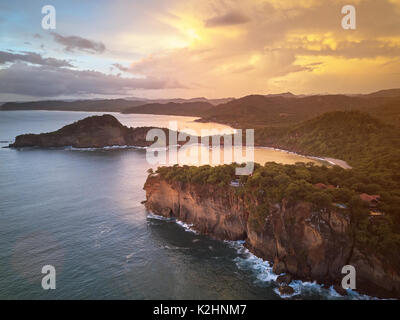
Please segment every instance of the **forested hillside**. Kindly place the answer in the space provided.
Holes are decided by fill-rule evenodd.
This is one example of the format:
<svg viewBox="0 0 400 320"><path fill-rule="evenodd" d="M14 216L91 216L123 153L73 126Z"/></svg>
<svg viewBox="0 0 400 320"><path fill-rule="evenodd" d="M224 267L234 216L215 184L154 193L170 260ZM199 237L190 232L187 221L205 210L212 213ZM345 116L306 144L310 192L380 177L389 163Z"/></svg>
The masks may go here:
<svg viewBox="0 0 400 320"><path fill-rule="evenodd" d="M215 108L211 109L203 116L202 121L211 121L225 123L237 128L250 128L277 127L297 124L328 112L339 111L348 111L357 110L366 112L390 124L400 126L400 97L360 96L355 97L343 95L320 95L301 97L267 96L258 95L250 95L219 105Z"/></svg>

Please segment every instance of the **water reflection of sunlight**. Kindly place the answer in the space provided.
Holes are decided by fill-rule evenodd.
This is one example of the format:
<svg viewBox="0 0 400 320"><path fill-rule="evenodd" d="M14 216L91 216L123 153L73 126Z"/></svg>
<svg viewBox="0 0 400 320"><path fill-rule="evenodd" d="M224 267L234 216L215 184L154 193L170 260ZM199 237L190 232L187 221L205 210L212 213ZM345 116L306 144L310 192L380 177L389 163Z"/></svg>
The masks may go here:
<svg viewBox="0 0 400 320"><path fill-rule="evenodd" d="M208 136L212 132L222 134L230 134L235 132L236 130L226 125L215 123L208 123L194 122L199 118L191 117L158 115L136 114L115 114L119 121L125 125L134 127L149 126L150 122L152 126L168 128L171 121L176 121L178 129L192 135L195 131L196 136ZM232 148L210 148L204 145L197 145L188 146L184 149L180 148L177 154L170 154L168 148L166 153L167 160L158 165L172 165L176 164L185 165L203 165L207 164L211 165L228 164L235 161L233 155L228 156L228 152L232 154ZM265 162L275 162L285 164L294 164L297 162L312 162L319 165L321 162L307 157L280 150L269 148L256 148L254 150L254 162L264 165ZM243 150L241 159L244 160L235 162L246 162L246 152ZM149 163L148 167L152 167Z"/></svg>
<svg viewBox="0 0 400 320"><path fill-rule="evenodd" d="M247 154L253 150L246 150L246 147L243 147L240 157L235 156L234 147L211 147L200 144L193 144L182 147L174 148L167 148L162 150L149 148L147 152L157 151L164 155L155 154L159 157L160 161L157 165L173 165L177 164L182 165L208 165L215 166L223 164L229 164L233 162L241 163L248 162L254 162L263 165L267 162L274 162L284 164L294 164L297 162L311 162L319 166L322 162L308 157L277 149L256 147L254 149L254 159Z"/></svg>
<svg viewBox="0 0 400 320"><path fill-rule="evenodd" d="M156 127L165 128L169 127L170 122L176 121L179 131L190 133L189 131L194 130L197 136L204 136L208 134L204 132L202 135L201 130L217 130L223 133L230 134L235 132L236 130L226 125L215 123L206 123L196 122L194 121L200 118L193 117L179 116L158 115L140 114L123 114L115 113L114 116L124 125L131 127L141 127L150 125Z"/></svg>
<svg viewBox="0 0 400 320"><path fill-rule="evenodd" d="M255 162L263 165L267 162L276 162L282 164L294 164L297 162L311 162L317 165L321 165L322 162L311 158L282 150L279 150L271 148L264 148L258 147L260 148L255 148Z"/></svg>

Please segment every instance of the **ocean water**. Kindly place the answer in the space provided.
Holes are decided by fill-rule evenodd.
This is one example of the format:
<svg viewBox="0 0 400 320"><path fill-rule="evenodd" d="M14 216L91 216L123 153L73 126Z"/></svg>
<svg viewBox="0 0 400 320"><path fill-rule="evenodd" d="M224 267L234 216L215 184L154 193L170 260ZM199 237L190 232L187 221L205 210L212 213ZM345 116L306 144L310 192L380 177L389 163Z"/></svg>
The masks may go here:
<svg viewBox="0 0 400 320"><path fill-rule="evenodd" d="M278 293L274 275L269 264L250 254L240 242L226 242L214 240L191 231L190 226L155 216L145 210L141 203L145 198L143 187L149 166L146 160L146 151L138 149L79 150L63 149L26 149L18 150L0 148L0 299L283 299L335 299L340 297L332 291L314 284L295 282L296 296L282 298ZM0 112L0 147L8 145L16 135L30 132L37 133L51 131L86 116L90 113L34 111ZM146 125L166 126L171 117L142 115L115 115L125 124L133 126ZM56 290L46 290L41 288L42 270L43 265L53 265L56 269ZM200 124L193 122L194 118L182 117L172 117L179 122L180 128L192 128Z"/></svg>

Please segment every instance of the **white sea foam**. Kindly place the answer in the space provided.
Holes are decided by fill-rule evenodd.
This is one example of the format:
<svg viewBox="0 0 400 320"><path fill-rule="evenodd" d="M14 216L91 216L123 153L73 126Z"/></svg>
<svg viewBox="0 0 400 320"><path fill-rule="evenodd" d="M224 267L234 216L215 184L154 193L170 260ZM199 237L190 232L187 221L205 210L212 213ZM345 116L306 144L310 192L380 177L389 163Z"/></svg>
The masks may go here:
<svg viewBox="0 0 400 320"><path fill-rule="evenodd" d="M105 233L109 233L111 231L111 227L106 227L108 226L104 227L100 232L100 236L101 235Z"/></svg>
<svg viewBox="0 0 400 320"><path fill-rule="evenodd" d="M303 296L310 295L321 295L325 296L329 298L330 296L330 290L325 288L324 289L322 285L320 285L315 282L306 282L298 280L295 280L290 283L290 286L294 289L294 293L290 295L281 294L278 287L274 288L274 292L283 298L294 297L292 296L303 295ZM336 294L331 296L342 297L339 295L332 289Z"/></svg>
<svg viewBox="0 0 400 320"><path fill-rule="evenodd" d="M242 270L250 270L255 274L255 283L271 283L275 285L274 292L282 298L288 298L299 295L303 297L314 295L323 296L329 299L343 299L366 300L378 299L366 295L360 294L351 290L347 290L347 296L342 296L334 290L333 285L329 288L325 288L321 285L315 282L308 282L297 280L291 281L290 286L294 288L294 293L291 295L282 295L279 291L279 287L276 282L278 275L272 271L272 266L269 262L257 257L246 248L244 246L245 241L223 241L226 243L237 251L238 255L234 260L238 268Z"/></svg>
<svg viewBox="0 0 400 320"><path fill-rule="evenodd" d="M234 241L224 240L223 242L232 248L235 249L238 255L234 260L237 267L241 270L250 270L255 276L255 283L259 284L262 283L275 285L274 292L282 298L288 298L296 296L305 297L314 295L327 297L325 298L330 299L374 300L378 300L379 299L365 295L360 294L355 291L347 290L347 296L342 296L334 290L333 286L327 288L315 282L309 282L298 280L293 280L289 285L294 288L294 293L291 295L282 295L279 291L279 286L276 282L278 275L273 272L272 264L267 261L260 258L251 253L244 245L246 241L242 240ZM193 224L187 224L181 221L152 214L147 215L151 218L162 220L173 221L180 225L187 231L198 233L192 229Z"/></svg>
<svg viewBox="0 0 400 320"><path fill-rule="evenodd" d="M159 220L168 221L172 221L176 223L185 229L185 231L191 232L197 234L199 233L191 227L193 227L193 224L188 224L179 220L178 220L175 218L169 218L154 214L155 213L150 213L146 216L149 218Z"/></svg>
<svg viewBox="0 0 400 320"><path fill-rule="evenodd" d="M318 284L315 282L306 282L298 280L295 280L290 283L290 285L294 290L293 296L298 295L305 296L314 294L321 295L329 299L333 300L337 299L356 300L380 300L377 298L371 297L367 295L361 294L357 292L350 289L347 290L347 295L343 296L336 292L332 285L328 288L326 288L322 285ZM291 297L287 295L281 295L277 287L273 290L282 297L284 298Z"/></svg>
<svg viewBox="0 0 400 320"><path fill-rule="evenodd" d="M267 282L276 281L277 275L272 272L272 267L269 262L257 257L253 254L246 248L244 246L245 241L223 241L231 247L235 249L239 255L234 260L238 268L242 270L251 270L255 275L256 281L261 282Z"/></svg>
<svg viewBox="0 0 400 320"><path fill-rule="evenodd" d="M197 234L199 233L191 227L193 227L193 224L188 224L179 220L176 220L176 223L181 226L185 229L185 231L191 232Z"/></svg>
<svg viewBox="0 0 400 320"><path fill-rule="evenodd" d="M186 250L191 249L186 247L170 246L166 245L162 247L169 250Z"/></svg>
<svg viewBox="0 0 400 320"><path fill-rule="evenodd" d="M102 147L95 148L97 147L89 148L78 148L70 146L67 146L63 148L64 150L71 151L93 151L106 150L125 149L147 149L147 147L137 146L132 146L124 145L122 146L116 145L112 146L108 146Z"/></svg>
<svg viewBox="0 0 400 320"><path fill-rule="evenodd" d="M148 213L147 216L148 218L158 220L168 221L172 221L173 220L172 218L168 218L163 216L157 215L153 213Z"/></svg>
<svg viewBox="0 0 400 320"><path fill-rule="evenodd" d="M132 253L131 253L126 256L126 260L128 260L133 257L134 253L133 251Z"/></svg>

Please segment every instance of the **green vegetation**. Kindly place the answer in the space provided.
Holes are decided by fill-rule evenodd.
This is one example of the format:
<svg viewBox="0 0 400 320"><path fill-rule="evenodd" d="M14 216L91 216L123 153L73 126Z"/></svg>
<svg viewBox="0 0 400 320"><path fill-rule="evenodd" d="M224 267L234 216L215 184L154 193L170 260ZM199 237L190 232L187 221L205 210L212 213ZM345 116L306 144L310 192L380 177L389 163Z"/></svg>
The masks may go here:
<svg viewBox="0 0 400 320"><path fill-rule="evenodd" d="M400 137L398 128L384 123L368 114L357 111L338 111L328 113L289 128L257 128L255 137L257 145L272 146L309 155L338 158L346 161L354 168L349 171L336 166L330 168L323 166L317 166L312 163L291 165L284 165L273 163L267 163L263 166L256 164L252 176L240 176L241 186L231 190L244 198L251 209L249 221L254 228L261 230L271 205L278 203L285 199L289 204L301 201L311 203L314 210L341 210L350 216L353 235L357 245L365 249L384 254L386 258L400 263L398 253L400 249ZM226 189L235 178L235 169L238 164L234 164L215 167L205 166L198 167L180 166L158 168L157 173L168 180L201 185L216 185ZM373 195L379 195L380 199L375 208L359 198L362 193ZM385 213L376 217L370 215L371 211ZM318 188L315 184L324 184L326 188Z"/></svg>
<svg viewBox="0 0 400 320"><path fill-rule="evenodd" d="M232 191L243 197L252 210L248 220L255 229L261 230L270 206L285 199L289 205L299 201L311 203L315 211L331 209L340 210L350 215L355 238L358 244L366 249L381 252L390 257L396 258L400 245L400 190L393 190L384 183L376 182L370 176L362 174L356 170L346 170L336 166L332 168L317 166L312 163L298 163L294 165L285 165L269 162L263 166L256 164L252 176L240 176L242 185L236 188L231 187ZM156 172L163 178L171 182L187 183L205 186L210 184L221 187L225 191L230 186L230 182L236 178L235 169L239 164L233 164L214 167L208 166L187 166L159 167ZM378 218L370 217L368 204L360 199L359 194L371 190L375 191L382 196L382 200L374 210L385 212L385 215ZM314 185L318 183L335 186L321 190ZM336 202L345 205L348 209L341 209L333 207ZM255 207L254 203L259 203Z"/></svg>
<svg viewBox="0 0 400 320"><path fill-rule="evenodd" d="M353 111L358 110L369 114L389 124L400 127L400 95L393 92L393 96L378 95L364 96L328 95L320 95L300 97L292 96L274 96L252 95L247 96L219 105L215 108L209 110L203 116L203 120L212 121L229 124L237 128L278 128L288 126L292 126L311 119L328 112L339 111Z"/></svg>
<svg viewBox="0 0 400 320"><path fill-rule="evenodd" d="M214 167L207 165L202 166L198 167L194 166L186 166L181 167L177 165L172 166L174 167L159 167L156 172L161 176L168 181L178 181L184 183L189 183L201 185L209 184L218 185L222 187L229 185L235 174L235 165L226 165Z"/></svg>
<svg viewBox="0 0 400 320"><path fill-rule="evenodd" d="M392 189L397 196L399 191L400 171L400 136L398 128L385 124L367 114L356 111L349 112L336 112L328 113L282 132L273 132L269 129L256 130L256 143L266 145L274 145L284 149L293 150L303 154L336 158L344 160L353 166L358 180L354 180L354 184L359 183L357 191L368 193L377 193Z"/></svg>
<svg viewBox="0 0 400 320"><path fill-rule="evenodd" d="M253 175L240 177L243 186L235 189L252 203L255 199L259 205L253 209L249 221L255 226L262 226L270 204L278 203L285 199L290 202L301 201L311 202L315 210L330 209L335 202L347 207L346 211L350 214L355 237L358 243L368 249L391 254L395 248L400 249L400 136L397 128L385 124L367 114L356 111L328 113L289 129L256 129L256 140L259 144L271 145L305 154L343 159L353 166L353 170L345 170L338 167L329 168L311 164L282 165L268 162L265 166L256 165ZM160 168L156 171L166 179L202 185L211 184L226 188L235 177L235 168L237 164L214 167L209 166ZM380 200L377 207L372 209L358 197L363 193L380 195ZM370 218L369 211L384 212L384 216ZM316 183L331 185L330 189L315 188Z"/></svg>

